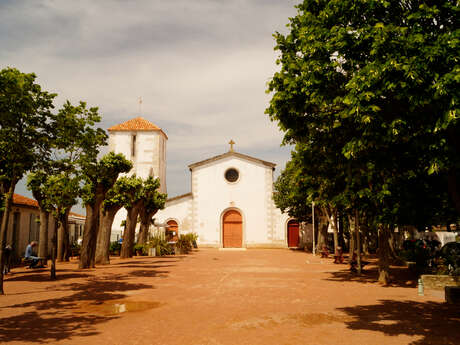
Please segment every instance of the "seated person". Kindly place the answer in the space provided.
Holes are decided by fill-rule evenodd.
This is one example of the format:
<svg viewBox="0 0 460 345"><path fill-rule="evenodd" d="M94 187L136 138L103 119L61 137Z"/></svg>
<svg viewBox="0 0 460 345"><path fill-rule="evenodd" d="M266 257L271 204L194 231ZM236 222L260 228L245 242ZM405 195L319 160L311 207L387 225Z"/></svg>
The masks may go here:
<svg viewBox="0 0 460 345"><path fill-rule="evenodd" d="M31 261L29 268L37 268L40 258L34 255L33 249L37 244L37 242L36 241L32 241L26 248L25 255L25 259Z"/></svg>
<svg viewBox="0 0 460 345"><path fill-rule="evenodd" d="M322 248L321 254L321 258L327 258L329 255L329 251L326 245L323 245Z"/></svg>

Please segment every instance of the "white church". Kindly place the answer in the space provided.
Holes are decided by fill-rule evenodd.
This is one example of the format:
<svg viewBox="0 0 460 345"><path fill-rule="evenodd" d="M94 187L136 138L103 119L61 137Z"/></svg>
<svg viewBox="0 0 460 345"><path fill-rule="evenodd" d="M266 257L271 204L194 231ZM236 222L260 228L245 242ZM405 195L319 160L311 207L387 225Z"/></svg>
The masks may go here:
<svg viewBox="0 0 460 345"><path fill-rule="evenodd" d="M299 246L300 235L298 222L276 208L272 196L275 164L234 151L234 142L230 141L229 151L222 154L188 165L191 175L191 192L167 199L165 207L154 216L155 223L179 234L191 232L198 234L198 245L204 247L231 248L256 248L295 247ZM134 166L130 173L145 178L150 175L161 178L160 192L166 193L166 144L168 137L160 128L142 117L139 117L109 128L109 149L117 153L122 153L132 161ZM126 216L126 210L122 209L116 216L112 230L112 235L121 234L121 222Z"/></svg>

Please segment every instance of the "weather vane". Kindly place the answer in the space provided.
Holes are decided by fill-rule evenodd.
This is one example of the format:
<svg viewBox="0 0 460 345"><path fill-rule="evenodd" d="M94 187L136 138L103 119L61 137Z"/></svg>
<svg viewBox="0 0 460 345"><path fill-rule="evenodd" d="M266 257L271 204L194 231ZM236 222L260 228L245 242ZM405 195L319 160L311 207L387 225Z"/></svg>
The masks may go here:
<svg viewBox="0 0 460 345"><path fill-rule="evenodd" d="M234 152L233 145L235 145L235 143L232 138L229 143L230 145L230 152Z"/></svg>

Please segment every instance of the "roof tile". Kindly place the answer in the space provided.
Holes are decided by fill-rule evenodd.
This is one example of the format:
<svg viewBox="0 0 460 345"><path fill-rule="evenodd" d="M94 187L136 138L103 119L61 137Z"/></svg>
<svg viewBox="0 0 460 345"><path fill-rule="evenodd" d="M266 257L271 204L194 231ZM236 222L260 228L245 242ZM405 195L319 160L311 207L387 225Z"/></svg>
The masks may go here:
<svg viewBox="0 0 460 345"><path fill-rule="evenodd" d="M137 117L137 118L132 119L117 125L111 126L113 127L108 128L109 131L158 131L162 130L160 128L149 121L141 117Z"/></svg>

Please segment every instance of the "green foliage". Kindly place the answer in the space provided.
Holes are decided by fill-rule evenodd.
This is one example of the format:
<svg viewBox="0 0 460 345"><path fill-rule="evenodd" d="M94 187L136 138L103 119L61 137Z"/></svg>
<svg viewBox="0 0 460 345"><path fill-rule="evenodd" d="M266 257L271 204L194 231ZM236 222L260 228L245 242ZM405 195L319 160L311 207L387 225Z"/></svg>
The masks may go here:
<svg viewBox="0 0 460 345"><path fill-rule="evenodd" d="M117 253L119 254L121 249L121 243L117 242L119 241L114 241L110 243L110 245L109 250L112 255L116 255L114 254Z"/></svg>
<svg viewBox="0 0 460 345"><path fill-rule="evenodd" d="M139 244L135 244L134 246L134 250L136 253L140 253L142 255L147 255L148 251L148 247L147 245Z"/></svg>
<svg viewBox="0 0 460 345"><path fill-rule="evenodd" d="M185 234L181 234L178 239L176 243L176 248L180 250L181 253L186 254L193 249L193 244L191 238Z"/></svg>
<svg viewBox="0 0 460 345"><path fill-rule="evenodd" d="M275 34L281 70L275 73L267 89L273 96L266 112L285 132L285 143L297 143L293 166L288 166L275 187L275 203L297 216L308 198L344 209L357 209L383 224L412 223L422 216L425 222L436 221L440 214L432 211L442 206L442 214L451 214L452 207L447 196L447 173L460 167L458 99L459 80L458 53L459 49L458 6L456 1L433 2L413 1L406 2L334 0L326 1L306 0L297 6L298 14L290 19L288 35ZM421 206L428 200L417 196L435 191L443 180L444 192L430 193L430 206Z"/></svg>
<svg viewBox="0 0 460 345"><path fill-rule="evenodd" d="M440 266L444 269L444 273L453 275L460 276L460 242L450 242L443 246L440 251L439 256L442 261L443 266Z"/></svg>
<svg viewBox="0 0 460 345"><path fill-rule="evenodd" d="M31 169L39 160L47 157L50 152L50 142L52 134L49 123L53 118L52 109L54 108L53 101L56 95L42 90L40 86L35 83L36 75L32 73L28 74L22 73L16 69L8 67L0 71L0 153L0 182L14 178L21 178L25 172Z"/></svg>
<svg viewBox="0 0 460 345"><path fill-rule="evenodd" d="M172 255L174 254L174 250L171 245L170 245L160 233L158 233L151 237L147 245L148 248L156 248L156 256Z"/></svg>
<svg viewBox="0 0 460 345"><path fill-rule="evenodd" d="M167 194L159 193L158 189L160 186L160 182L159 178L155 178L150 176L142 183L142 189L139 196L142 201L142 207L144 212L148 214L155 213L158 209L163 209L167 198Z"/></svg>
<svg viewBox="0 0 460 345"><path fill-rule="evenodd" d="M105 197L105 194L113 185L116 181L120 173L128 173L132 168L132 163L128 160L127 160L123 154L115 154L114 152L110 152L105 155L98 161L85 162L83 169L83 178L85 182L82 191L82 198L85 204L90 204L94 202L97 194L102 193Z"/></svg>

